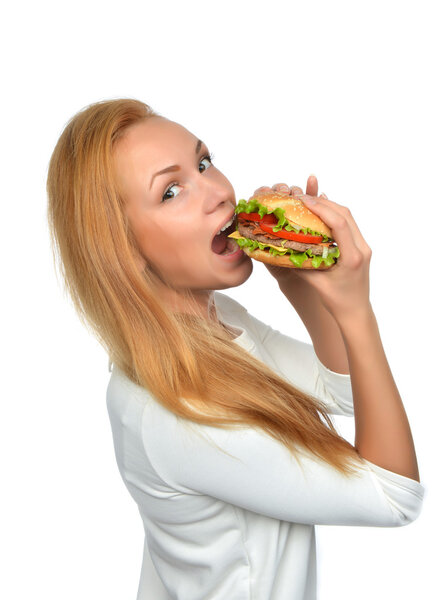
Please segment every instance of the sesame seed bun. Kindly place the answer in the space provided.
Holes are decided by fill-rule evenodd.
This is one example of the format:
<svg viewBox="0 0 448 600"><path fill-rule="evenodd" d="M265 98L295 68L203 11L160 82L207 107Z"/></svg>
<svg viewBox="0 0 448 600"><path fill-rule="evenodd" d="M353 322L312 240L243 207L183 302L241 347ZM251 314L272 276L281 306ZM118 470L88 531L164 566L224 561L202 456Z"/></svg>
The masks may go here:
<svg viewBox="0 0 448 600"><path fill-rule="evenodd" d="M307 227L314 231L327 235L330 238L332 238L332 233L330 228L315 214L308 209L301 200L288 194L287 192L267 191L258 193L249 198L248 202L254 199L261 204L265 206L271 211L278 207L284 209L286 219L293 225L300 227Z"/></svg>

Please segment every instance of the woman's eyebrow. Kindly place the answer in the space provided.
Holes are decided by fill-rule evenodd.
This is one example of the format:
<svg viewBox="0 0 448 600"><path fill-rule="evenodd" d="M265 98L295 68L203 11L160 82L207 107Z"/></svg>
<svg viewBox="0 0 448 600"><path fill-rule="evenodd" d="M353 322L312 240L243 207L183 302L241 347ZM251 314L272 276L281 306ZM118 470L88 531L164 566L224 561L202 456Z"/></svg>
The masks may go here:
<svg viewBox="0 0 448 600"><path fill-rule="evenodd" d="M180 170L180 166L178 165L171 165L155 173L152 178L150 184L149 189L151 189L154 179L156 176L169 172ZM203 143L199 138L196 145L195 152L198 155L203 144Z"/></svg>

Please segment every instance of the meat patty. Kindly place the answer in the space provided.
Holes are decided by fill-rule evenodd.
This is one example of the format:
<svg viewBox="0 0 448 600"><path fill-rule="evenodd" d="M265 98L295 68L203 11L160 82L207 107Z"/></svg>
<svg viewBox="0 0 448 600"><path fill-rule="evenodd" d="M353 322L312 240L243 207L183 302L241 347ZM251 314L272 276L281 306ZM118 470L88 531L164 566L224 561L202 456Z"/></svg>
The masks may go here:
<svg viewBox="0 0 448 600"><path fill-rule="evenodd" d="M273 239L260 234L252 234L253 225L245 225L239 222L238 226L238 230L241 235L249 239L255 240L265 244L269 244L286 248L289 248L300 252L304 252L308 249L312 249L314 255L322 255L324 246L320 244L313 244L303 243L291 240L285 240L281 238ZM333 245L328 247L330 248L334 246Z"/></svg>

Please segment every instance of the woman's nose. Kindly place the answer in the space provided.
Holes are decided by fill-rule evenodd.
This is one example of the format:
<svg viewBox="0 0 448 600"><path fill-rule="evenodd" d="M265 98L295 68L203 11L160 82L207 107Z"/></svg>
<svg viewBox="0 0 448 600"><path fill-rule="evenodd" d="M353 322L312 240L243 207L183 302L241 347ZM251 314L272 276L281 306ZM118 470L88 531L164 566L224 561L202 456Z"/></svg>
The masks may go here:
<svg viewBox="0 0 448 600"><path fill-rule="evenodd" d="M207 212L213 212L221 204L228 204L229 207L234 206L234 192L232 186L225 181L219 181L211 178L206 181L203 181L202 189L203 199Z"/></svg>

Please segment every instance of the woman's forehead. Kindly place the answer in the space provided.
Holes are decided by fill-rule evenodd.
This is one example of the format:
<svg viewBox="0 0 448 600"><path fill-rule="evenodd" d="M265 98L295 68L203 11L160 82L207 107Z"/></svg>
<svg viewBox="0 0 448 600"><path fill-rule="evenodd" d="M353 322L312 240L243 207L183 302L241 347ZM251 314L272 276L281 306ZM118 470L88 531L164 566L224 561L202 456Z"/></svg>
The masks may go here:
<svg viewBox="0 0 448 600"><path fill-rule="evenodd" d="M184 140L188 142L196 137L184 127L178 123L162 117L156 116L146 119L129 127L122 140L126 146L136 145L156 146L160 148L169 147L175 145Z"/></svg>

